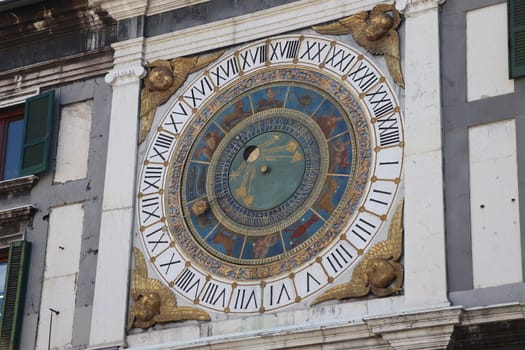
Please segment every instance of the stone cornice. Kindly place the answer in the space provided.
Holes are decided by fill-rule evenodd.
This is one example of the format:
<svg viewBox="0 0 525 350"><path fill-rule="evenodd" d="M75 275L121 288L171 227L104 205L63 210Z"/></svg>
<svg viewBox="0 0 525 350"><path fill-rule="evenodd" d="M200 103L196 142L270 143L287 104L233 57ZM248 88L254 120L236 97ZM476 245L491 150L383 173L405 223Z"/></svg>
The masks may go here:
<svg viewBox="0 0 525 350"><path fill-rule="evenodd" d="M455 326L460 324L460 317L463 311L462 307L453 307L449 308L383 316L366 318L365 321L373 334L380 335L389 342L393 349L441 349L447 348L451 338Z"/></svg>
<svg viewBox="0 0 525 350"><path fill-rule="evenodd" d="M194 5L201 3L209 2L211 0L174 0L170 1L160 0L149 0L149 5L147 9L146 15L148 16L158 14L164 12L171 11L177 9Z"/></svg>
<svg viewBox="0 0 525 350"><path fill-rule="evenodd" d="M89 7L92 8L99 6L109 13L110 16L117 20L120 20L137 16L145 15L148 4L148 0L89 0Z"/></svg>
<svg viewBox="0 0 525 350"><path fill-rule="evenodd" d="M193 54L222 47L238 44L302 28L306 28L316 24L330 21L353 14L359 11L369 10L375 5L381 3L392 3L392 1L364 0L302 0L287 4L229 19L219 21L149 38L145 42L145 57L147 61L172 58Z"/></svg>
<svg viewBox="0 0 525 350"><path fill-rule="evenodd" d="M379 350L393 349L398 350L446 349L452 338L455 329L472 325L487 324L494 322L502 322L524 320L525 305L520 303L465 309L460 306L421 310L378 316L366 317L362 320L317 324L310 323L302 325L215 336L185 341L144 346L130 346L129 350L163 349L167 348L176 349L208 350L213 349L260 349L261 347L287 349L298 348L302 346L334 347L341 346L354 349ZM155 331L150 335L155 338Z"/></svg>
<svg viewBox="0 0 525 350"><path fill-rule="evenodd" d="M51 60L6 71L0 72L0 102L13 99L17 94L24 93L38 87L41 89L45 87L58 85L70 82L105 74L110 70L113 65L113 60L111 48L105 48L85 53L72 55Z"/></svg>
<svg viewBox="0 0 525 350"><path fill-rule="evenodd" d="M31 189L38 180L38 177L34 175L31 175L8 180L0 181L0 195L6 194L10 194L22 192L27 192L31 190Z"/></svg>
<svg viewBox="0 0 525 350"><path fill-rule="evenodd" d="M35 209L33 206L29 205L25 205L25 206L18 207L0 211L0 222L12 221L27 220Z"/></svg>
<svg viewBox="0 0 525 350"><path fill-rule="evenodd" d="M147 16L153 15L205 2L209 2L211 0L175 0L171 1L159 0L89 0L89 5L91 8L99 6L109 13L111 17L117 20L121 20L138 16L146 15Z"/></svg>
<svg viewBox="0 0 525 350"><path fill-rule="evenodd" d="M486 307L476 307L467 309L467 311L462 317L461 323L466 326L477 325L485 323L515 320L525 320L525 305L518 303L510 303L508 304L503 304Z"/></svg>

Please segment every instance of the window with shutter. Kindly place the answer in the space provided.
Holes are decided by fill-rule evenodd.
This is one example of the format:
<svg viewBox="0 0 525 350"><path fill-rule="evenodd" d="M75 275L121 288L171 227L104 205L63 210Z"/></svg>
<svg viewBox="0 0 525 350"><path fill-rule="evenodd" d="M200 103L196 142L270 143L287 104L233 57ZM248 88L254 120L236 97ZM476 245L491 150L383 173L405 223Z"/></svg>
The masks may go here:
<svg viewBox="0 0 525 350"><path fill-rule="evenodd" d="M54 91L50 91L27 99L25 105L16 106L0 110L0 181L38 173L46 170L48 161L53 112L54 112Z"/></svg>
<svg viewBox="0 0 525 350"><path fill-rule="evenodd" d="M525 75L525 1L521 0L508 0L507 5L508 3L509 49L509 64L510 70L509 74L510 78L517 78Z"/></svg>
<svg viewBox="0 0 525 350"><path fill-rule="evenodd" d="M8 261L6 271L6 275L4 291L4 301L2 309L2 314L0 318L0 349L11 350L18 349L22 317L23 315L24 301L30 253L30 243L25 241L15 241L10 244Z"/></svg>
<svg viewBox="0 0 525 350"><path fill-rule="evenodd" d="M49 148L54 102L54 91L50 91L26 100L24 119L24 131L22 153L20 164L20 176L33 174L44 171L47 167Z"/></svg>

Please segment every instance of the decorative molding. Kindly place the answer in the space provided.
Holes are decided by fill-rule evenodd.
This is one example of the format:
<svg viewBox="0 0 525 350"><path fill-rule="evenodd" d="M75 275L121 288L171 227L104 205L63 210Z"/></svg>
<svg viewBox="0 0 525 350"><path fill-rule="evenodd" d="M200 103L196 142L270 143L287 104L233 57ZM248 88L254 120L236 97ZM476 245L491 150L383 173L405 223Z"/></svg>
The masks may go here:
<svg viewBox="0 0 525 350"><path fill-rule="evenodd" d="M172 1L158 0L89 0L89 7L91 8L99 6L109 13L111 17L117 20L121 20L138 16L142 16L144 15L149 16L161 13L210 1L211 0L176 0Z"/></svg>
<svg viewBox="0 0 525 350"><path fill-rule="evenodd" d="M110 46L114 49L114 62L115 66L135 65L136 63L142 64L144 53L144 40L143 36L138 38L132 39L115 43Z"/></svg>
<svg viewBox="0 0 525 350"><path fill-rule="evenodd" d="M443 4L447 0L402 0L396 2L396 8L402 13L406 15L411 15L418 12L424 11L435 8Z"/></svg>
<svg viewBox="0 0 525 350"><path fill-rule="evenodd" d="M30 191L39 178L34 175L31 175L8 180L0 181L0 195L7 194L12 194L22 192L26 192Z"/></svg>
<svg viewBox="0 0 525 350"><path fill-rule="evenodd" d="M466 326L477 325L485 323L505 321L516 320L525 320L525 304L521 304L516 302L516 303L503 304L485 307L476 307L467 309L468 312L463 315L462 320L462 325Z"/></svg>
<svg viewBox="0 0 525 350"><path fill-rule="evenodd" d="M128 18L145 15L149 0L89 0L88 5L91 8L97 7L99 6L109 13L111 17L117 20L122 20Z"/></svg>
<svg viewBox="0 0 525 350"><path fill-rule="evenodd" d="M107 73L104 78L105 82L112 85L119 79L127 80L123 78L128 78L128 80L133 81L138 79L142 79L146 74L146 70L141 66L130 66L119 68L114 69Z"/></svg>
<svg viewBox="0 0 525 350"><path fill-rule="evenodd" d="M85 1L56 2L36 3L26 7L21 6L10 11L0 11L0 37L2 37L2 47L0 47L0 51L9 50L16 47L26 47L31 44L44 41L49 42L55 40L59 40L65 37L74 35L77 36L83 33L97 33L115 25L116 21L98 7L86 8Z"/></svg>
<svg viewBox="0 0 525 350"><path fill-rule="evenodd" d="M450 308L433 310L393 315L365 318L365 321L373 334L380 335L389 342L393 349L400 350L416 349L420 350L427 349L446 349L450 341L455 326L460 324L460 317L463 311L462 307L454 307Z"/></svg>
<svg viewBox="0 0 525 350"><path fill-rule="evenodd" d="M144 37L137 38L112 44L112 48L114 49L114 69L107 73L105 77L106 84L114 84L117 80L121 83L143 78L147 73L142 65L144 60L143 55Z"/></svg>
<svg viewBox="0 0 525 350"><path fill-rule="evenodd" d="M24 103L27 98L38 95L41 88L37 87L29 87L31 88L21 90L14 93L10 95L8 100L0 101L0 108L4 108L15 105L19 104Z"/></svg>
<svg viewBox="0 0 525 350"><path fill-rule="evenodd" d="M147 8L146 15L149 16L169 11L175 10L181 8L187 7L202 3L208 2L211 0L174 0L170 1L160 0L149 0L149 4Z"/></svg>
<svg viewBox="0 0 525 350"><path fill-rule="evenodd" d="M259 39L334 20L351 15L359 11L369 10L376 4L392 3L392 1L364 0L303 0L236 17L189 28L145 39L145 57L148 62L158 59L167 59L184 56ZM262 32L260 28L265 28Z"/></svg>
<svg viewBox="0 0 525 350"><path fill-rule="evenodd" d="M521 303L466 309L458 306L421 310L414 310L400 313L369 317L362 320L315 323L310 322L306 324L272 328L267 330L241 331L233 334L215 335L209 332L210 336L184 340L168 341L155 345L143 338L163 339L163 332L173 332L173 329L157 330L148 334L142 333L128 335L129 350L164 349L190 349L194 350L225 349L258 349L262 347L276 349L295 349L302 346L335 348L377 350L417 350L446 349L453 336L454 331L472 325L488 325L492 322L500 322L525 320L525 304ZM202 325L195 325L199 332L204 332ZM491 334L477 333L480 337ZM184 332L194 332L187 327ZM276 317L287 317L277 313ZM145 341L150 345L141 345Z"/></svg>
<svg viewBox="0 0 525 350"><path fill-rule="evenodd" d="M275 328L270 331L259 331L245 332L215 337L197 339L163 344L156 347L129 347L130 350L163 349L189 349L194 350L227 349L257 350L262 348L269 349L295 349L305 347L310 348L338 348L368 350L391 350L389 344L379 336L372 335L364 322L345 322L340 324L308 325L296 325L277 329Z"/></svg>
<svg viewBox="0 0 525 350"><path fill-rule="evenodd" d="M91 52L72 55L14 69L2 72L0 72L0 101L10 101L19 94L39 88L41 89L47 87L85 79L104 74L108 72L113 65L113 59L109 47Z"/></svg>
<svg viewBox="0 0 525 350"><path fill-rule="evenodd" d="M27 220L35 209L32 205L27 205L23 206L0 211L0 222L13 221Z"/></svg>

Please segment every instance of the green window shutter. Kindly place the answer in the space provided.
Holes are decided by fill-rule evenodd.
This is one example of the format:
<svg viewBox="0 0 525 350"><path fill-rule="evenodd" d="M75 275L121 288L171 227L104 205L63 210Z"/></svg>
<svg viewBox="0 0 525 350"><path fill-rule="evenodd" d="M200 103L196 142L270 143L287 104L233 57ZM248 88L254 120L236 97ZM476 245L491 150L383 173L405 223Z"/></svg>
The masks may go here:
<svg viewBox="0 0 525 350"><path fill-rule="evenodd" d="M24 119L24 125L23 148L21 153L20 172L20 176L29 175L45 171L47 167L52 123L52 119L54 108L54 91L50 91L30 98L26 100Z"/></svg>
<svg viewBox="0 0 525 350"><path fill-rule="evenodd" d="M27 276L29 266L30 250L30 243L25 241L15 241L10 244L7 271L6 275L5 296L4 304L0 321L0 349L10 350L14 350L19 348L20 333L22 322Z"/></svg>
<svg viewBox="0 0 525 350"><path fill-rule="evenodd" d="M525 75L525 1L521 0L508 0L508 15L509 37L509 56L510 78L517 78Z"/></svg>

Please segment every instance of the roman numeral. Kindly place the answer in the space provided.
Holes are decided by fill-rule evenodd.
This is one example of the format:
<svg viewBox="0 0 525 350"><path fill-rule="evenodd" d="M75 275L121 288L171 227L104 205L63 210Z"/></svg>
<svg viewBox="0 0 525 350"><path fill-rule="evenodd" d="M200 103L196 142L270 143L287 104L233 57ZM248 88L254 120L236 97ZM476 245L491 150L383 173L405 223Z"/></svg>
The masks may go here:
<svg viewBox="0 0 525 350"><path fill-rule="evenodd" d="M186 268L178 278L175 282L176 286L186 293L188 293L195 288L194 298L197 297L201 280L197 277L196 279L196 274L192 271Z"/></svg>
<svg viewBox="0 0 525 350"><path fill-rule="evenodd" d="M387 116L377 120L377 125L379 132L379 141L381 147L390 146L388 145L396 144L400 142L400 133L398 119L395 113L391 114Z"/></svg>
<svg viewBox="0 0 525 350"><path fill-rule="evenodd" d="M163 246L168 244L169 242L170 241L166 238L165 240L166 233L163 227L162 227L153 231L146 235L146 238L148 238L147 242L149 246L148 246L153 254L159 245Z"/></svg>
<svg viewBox="0 0 525 350"><path fill-rule="evenodd" d="M326 61L326 65L338 69L342 73L347 70L351 63L354 61L355 57L351 52L347 52L342 48L335 48L331 52L330 58Z"/></svg>
<svg viewBox="0 0 525 350"><path fill-rule="evenodd" d="M337 273L350 263L353 257L343 245L339 244L327 257L327 261L328 261L333 272Z"/></svg>
<svg viewBox="0 0 525 350"><path fill-rule="evenodd" d="M251 49L244 52L241 52L239 56L240 60L241 68L243 71L250 68L254 65L262 64L266 62L266 58L267 46L265 45L261 45L253 49Z"/></svg>
<svg viewBox="0 0 525 350"><path fill-rule="evenodd" d="M370 197L369 201L382 205L387 206L389 202L388 202L392 194L392 192L384 190L377 189L373 189L372 192L375 197L376 198Z"/></svg>
<svg viewBox="0 0 525 350"><path fill-rule="evenodd" d="M384 85L380 85L376 92L370 93L366 95L368 102L372 105L374 116L377 118L386 113L393 111L394 107L393 103Z"/></svg>
<svg viewBox="0 0 525 350"><path fill-rule="evenodd" d="M224 308L226 305L226 288L210 281L207 286L201 299L202 302L216 306L220 301L220 307Z"/></svg>
<svg viewBox="0 0 525 350"><path fill-rule="evenodd" d="M142 201L142 213L146 215L147 215L143 221L146 224L149 220L153 218L158 219L160 218L160 207L159 198L157 197L151 197L149 198L143 198Z"/></svg>
<svg viewBox="0 0 525 350"><path fill-rule="evenodd" d="M312 275L308 272L307 273L306 279L307 285L307 293L309 293L311 291L310 284L312 280L316 283L317 287L318 286L322 284Z"/></svg>
<svg viewBox="0 0 525 350"><path fill-rule="evenodd" d="M383 166L388 165L399 165L399 161L390 161L388 162L379 162L379 165Z"/></svg>
<svg viewBox="0 0 525 350"><path fill-rule="evenodd" d="M176 264L181 263L181 260L175 260L175 253L172 253L172 255L169 262L164 263L159 265L161 267L166 267L165 273L166 276L167 275L171 266L172 265Z"/></svg>
<svg viewBox="0 0 525 350"><path fill-rule="evenodd" d="M279 287L275 288L276 289L277 289L274 294L274 288L275 287L277 286L271 285L270 288L270 306L277 305L281 304L281 300L285 295L286 299L286 303L287 302L291 301L292 298L291 298L286 285L284 282L280 287L278 291Z"/></svg>
<svg viewBox="0 0 525 350"><path fill-rule="evenodd" d="M219 87L224 80L226 82L230 80L230 76L237 75L239 71L239 67L238 66L236 57L231 57L226 61L219 65L213 70L209 73L214 77L216 85Z"/></svg>
<svg viewBox="0 0 525 350"><path fill-rule="evenodd" d="M361 61L358 68L353 73L349 74L349 78L351 78L359 87L363 91L367 90L371 86L376 82L379 78L371 68L362 61Z"/></svg>
<svg viewBox="0 0 525 350"><path fill-rule="evenodd" d="M369 238L373 231L376 227L375 225L366 220L362 218L360 218L357 223L351 231L354 234L364 242L368 241L364 237L365 233Z"/></svg>
<svg viewBox="0 0 525 350"><path fill-rule="evenodd" d="M158 166L148 165L145 169L144 175L143 178L143 185L146 186L142 188L142 192L144 192L152 188L159 191L161 178L163 171L164 167Z"/></svg>
<svg viewBox="0 0 525 350"><path fill-rule="evenodd" d="M299 46L299 40L287 40L284 44L280 41L274 43L270 43L270 60L289 59L294 59L297 54Z"/></svg>
<svg viewBox="0 0 525 350"><path fill-rule="evenodd" d="M169 151L174 140L174 137L166 133L159 133L156 138L153 147L153 156L152 154L150 158L155 158L157 157L165 161L169 153Z"/></svg>
<svg viewBox="0 0 525 350"><path fill-rule="evenodd" d="M243 288L244 289L237 289L236 292L234 308L237 309L243 309L245 310L249 308L251 303L252 305L252 309L257 309L258 307L256 295L255 290L252 289L252 290L247 293L247 289Z"/></svg>
<svg viewBox="0 0 525 350"><path fill-rule="evenodd" d="M186 99L193 108L196 108L201 103L208 93L213 92L213 87L209 79L205 76L200 79L190 90L188 95L183 95Z"/></svg>
<svg viewBox="0 0 525 350"><path fill-rule="evenodd" d="M164 125L165 128L168 129L174 133L179 133L186 120L189 118L189 113L188 115L187 107L185 107L185 104L179 101L175 105L168 116Z"/></svg>
<svg viewBox="0 0 525 350"><path fill-rule="evenodd" d="M303 59L306 55L308 60L312 61L316 61L317 63L321 63L322 59L321 55L323 52L328 46L328 44L323 44L319 42L315 42L306 41L306 51L301 55L300 59Z"/></svg>

